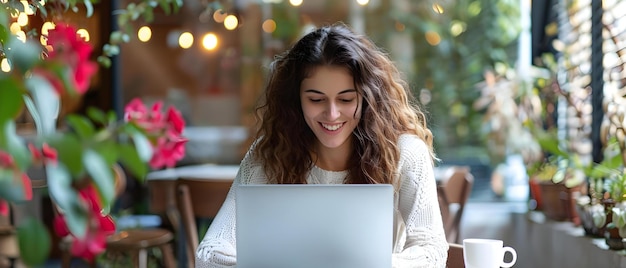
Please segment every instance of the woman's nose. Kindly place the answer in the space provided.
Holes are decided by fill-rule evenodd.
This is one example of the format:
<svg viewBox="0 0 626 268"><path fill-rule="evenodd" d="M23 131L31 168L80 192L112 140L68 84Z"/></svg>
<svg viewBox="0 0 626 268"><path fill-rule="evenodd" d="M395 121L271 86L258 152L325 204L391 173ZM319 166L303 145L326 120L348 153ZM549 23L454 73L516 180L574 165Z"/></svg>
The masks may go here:
<svg viewBox="0 0 626 268"><path fill-rule="evenodd" d="M327 108L327 115L330 120L332 120L337 119L340 115L340 113L336 103L332 102L329 102Z"/></svg>

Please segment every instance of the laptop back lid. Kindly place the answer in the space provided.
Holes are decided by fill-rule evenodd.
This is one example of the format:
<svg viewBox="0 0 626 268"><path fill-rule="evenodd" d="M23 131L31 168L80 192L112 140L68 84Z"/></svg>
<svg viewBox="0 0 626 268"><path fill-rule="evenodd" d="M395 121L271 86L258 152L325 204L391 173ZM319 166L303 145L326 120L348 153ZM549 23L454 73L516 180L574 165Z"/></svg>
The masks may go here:
<svg viewBox="0 0 626 268"><path fill-rule="evenodd" d="M391 267L391 259L393 228L393 187L389 185L329 185L311 184L307 185L240 185L236 190L236 212L237 268L260 268L324 267L361 268L367 267L384 268Z"/></svg>

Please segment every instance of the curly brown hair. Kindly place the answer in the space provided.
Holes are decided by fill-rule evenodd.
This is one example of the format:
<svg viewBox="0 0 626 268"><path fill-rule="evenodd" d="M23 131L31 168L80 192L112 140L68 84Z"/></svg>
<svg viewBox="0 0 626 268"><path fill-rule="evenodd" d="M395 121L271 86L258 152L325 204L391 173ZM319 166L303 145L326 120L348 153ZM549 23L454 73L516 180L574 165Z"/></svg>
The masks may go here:
<svg viewBox="0 0 626 268"><path fill-rule="evenodd" d="M308 172L314 164L310 153L314 150L315 136L304 120L300 99L300 84L307 76L312 68L319 66L338 66L347 68L353 77L356 90L363 98L361 119L353 134L353 152L349 160L348 176L344 183L359 184L389 183L394 185L400 153L397 142L400 135L406 133L417 135L427 144L432 158L434 159L432 132L427 127L426 116L415 100L407 84L389 57L366 36L357 34L344 24L339 23L333 25L321 27L303 36L292 48L277 56L270 66L270 72L262 102L256 109L256 115L260 126L257 131L257 141L253 150L253 155L262 165L270 183L287 184L305 184Z"/></svg>

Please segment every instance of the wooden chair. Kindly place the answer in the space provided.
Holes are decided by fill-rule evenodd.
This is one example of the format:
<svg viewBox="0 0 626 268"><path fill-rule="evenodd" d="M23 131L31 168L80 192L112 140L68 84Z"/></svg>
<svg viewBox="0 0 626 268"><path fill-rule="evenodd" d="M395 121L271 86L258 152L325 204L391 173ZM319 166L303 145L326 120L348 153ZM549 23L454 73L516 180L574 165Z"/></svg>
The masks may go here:
<svg viewBox="0 0 626 268"><path fill-rule="evenodd" d="M460 225L465 206L469 198L474 180L474 178L470 171L469 167L460 167L453 167L451 174L447 179L443 180L438 188L438 197L447 241L451 243L460 243Z"/></svg>
<svg viewBox="0 0 626 268"><path fill-rule="evenodd" d="M135 268L144 268L148 267L148 251L153 248L157 248L161 250L163 261L163 266L167 268L173 268L177 266L171 245L174 239L174 235L172 231L161 228L154 228L134 228L123 230L119 230L114 234L107 238L105 254L114 254L125 255L130 254ZM118 195L124 191L126 183L126 175L119 165L115 165L113 169L115 173L115 184L116 194ZM61 242L62 258L62 268L69 268L71 263L71 256L69 252L70 241L71 237L67 237Z"/></svg>
<svg viewBox="0 0 626 268"><path fill-rule="evenodd" d="M181 230L184 235L186 243L185 248L188 267L195 267L195 253L199 244L199 232L196 221L198 218L213 219L221 207L226 198L232 184L232 179L209 179L179 178L177 181L177 205L181 220Z"/></svg>
<svg viewBox="0 0 626 268"><path fill-rule="evenodd" d="M18 258L19 260L20 254L17 235L17 231L10 218L11 212L11 204L9 204L9 214L6 216L0 215L0 267L12 267Z"/></svg>
<svg viewBox="0 0 626 268"><path fill-rule="evenodd" d="M446 267L449 268L465 268L463 250L463 245L454 243L449 243L449 246L447 262Z"/></svg>

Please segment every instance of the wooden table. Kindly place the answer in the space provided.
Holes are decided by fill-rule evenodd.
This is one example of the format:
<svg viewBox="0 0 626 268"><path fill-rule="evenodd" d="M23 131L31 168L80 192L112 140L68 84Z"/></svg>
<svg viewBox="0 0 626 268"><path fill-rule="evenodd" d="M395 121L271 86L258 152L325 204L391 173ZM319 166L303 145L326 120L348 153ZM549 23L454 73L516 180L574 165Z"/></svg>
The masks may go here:
<svg viewBox="0 0 626 268"><path fill-rule="evenodd" d="M228 181L232 182L236 176L239 170L239 165L225 165L203 164L201 165L192 165L169 169L150 172L146 178L148 185L150 212L158 214L167 214L168 210L175 209L176 205L176 197L175 192L177 178L187 178L222 181Z"/></svg>

